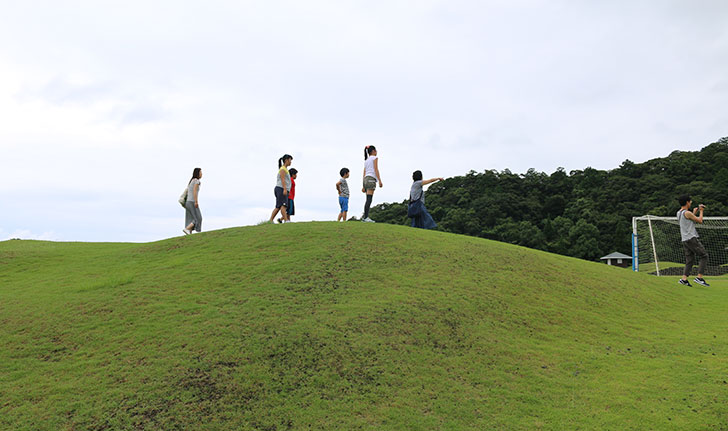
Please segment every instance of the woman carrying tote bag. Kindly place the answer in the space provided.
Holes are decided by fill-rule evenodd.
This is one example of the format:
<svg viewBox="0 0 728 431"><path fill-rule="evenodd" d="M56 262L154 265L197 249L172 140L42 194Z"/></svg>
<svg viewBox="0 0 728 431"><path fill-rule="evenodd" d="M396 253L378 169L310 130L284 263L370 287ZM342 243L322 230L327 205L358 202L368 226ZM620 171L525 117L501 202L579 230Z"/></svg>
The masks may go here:
<svg viewBox="0 0 728 431"><path fill-rule="evenodd" d="M195 168L193 171L192 178L188 184L187 193L187 198L185 204L186 215L185 220L186 227L183 229L183 233L187 235L191 234L193 230L197 232L201 232L202 216L199 206L199 202L198 197L201 184L202 173L201 168Z"/></svg>
<svg viewBox="0 0 728 431"><path fill-rule="evenodd" d="M408 215L412 220L412 227L428 229L435 229L437 225L427 210L424 204L425 203L423 186L429 184L439 181L443 181L443 178L434 178L427 180L423 180L422 172L418 170L413 173L413 184L410 191L410 201L408 207Z"/></svg>

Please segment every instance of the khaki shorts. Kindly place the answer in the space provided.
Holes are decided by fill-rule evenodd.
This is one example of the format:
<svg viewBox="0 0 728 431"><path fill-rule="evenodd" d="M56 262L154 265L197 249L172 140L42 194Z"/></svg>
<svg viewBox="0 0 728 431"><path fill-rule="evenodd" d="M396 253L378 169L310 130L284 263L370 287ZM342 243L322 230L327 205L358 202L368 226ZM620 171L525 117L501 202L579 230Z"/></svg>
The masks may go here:
<svg viewBox="0 0 728 431"><path fill-rule="evenodd" d="M363 188L366 190L375 190L377 182L376 178L370 176L366 176L363 181Z"/></svg>

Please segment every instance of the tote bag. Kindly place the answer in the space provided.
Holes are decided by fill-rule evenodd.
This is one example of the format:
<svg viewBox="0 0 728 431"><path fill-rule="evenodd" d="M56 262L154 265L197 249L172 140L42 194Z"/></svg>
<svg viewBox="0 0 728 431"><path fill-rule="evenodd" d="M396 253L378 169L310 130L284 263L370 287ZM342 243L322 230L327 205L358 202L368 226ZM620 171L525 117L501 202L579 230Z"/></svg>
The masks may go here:
<svg viewBox="0 0 728 431"><path fill-rule="evenodd" d="M408 208L407 214L409 218L419 217L422 213L424 208L424 203L422 202L422 198L417 200L409 203Z"/></svg>
<svg viewBox="0 0 728 431"><path fill-rule="evenodd" d="M182 207L185 207L187 199L188 193L188 188L185 188L183 192L178 201L180 203Z"/></svg>

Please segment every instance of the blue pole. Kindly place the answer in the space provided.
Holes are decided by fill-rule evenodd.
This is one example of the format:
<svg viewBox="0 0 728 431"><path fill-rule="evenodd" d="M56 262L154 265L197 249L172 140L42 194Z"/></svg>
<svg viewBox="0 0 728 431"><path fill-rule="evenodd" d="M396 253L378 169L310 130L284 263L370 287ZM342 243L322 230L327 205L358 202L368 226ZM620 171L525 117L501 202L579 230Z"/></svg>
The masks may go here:
<svg viewBox="0 0 728 431"><path fill-rule="evenodd" d="M639 255L638 248L638 240L637 236L633 232L632 237L632 261L633 271L638 272L638 266L639 268L638 259Z"/></svg>

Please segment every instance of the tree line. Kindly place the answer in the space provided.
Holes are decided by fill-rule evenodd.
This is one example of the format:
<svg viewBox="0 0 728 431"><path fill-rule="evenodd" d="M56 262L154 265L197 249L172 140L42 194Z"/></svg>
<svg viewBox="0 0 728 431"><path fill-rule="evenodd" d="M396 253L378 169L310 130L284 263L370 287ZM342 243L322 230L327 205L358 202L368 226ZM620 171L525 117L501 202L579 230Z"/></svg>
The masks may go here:
<svg viewBox="0 0 728 431"><path fill-rule="evenodd" d="M643 215L674 216L678 209L677 196L690 193L694 202L706 204L707 215L728 215L728 136L697 151L674 151L668 156L637 164L626 159L618 168L606 171L590 168L566 172L562 167L549 174L530 169L524 174L516 174L507 169L502 171L488 170L479 173L474 171L432 185L426 193L427 207L442 231L492 239L588 260L598 260L601 256L617 251L631 255L632 217ZM371 217L377 221L395 224L410 224L407 215L407 200L399 203L385 203L372 208Z"/></svg>

